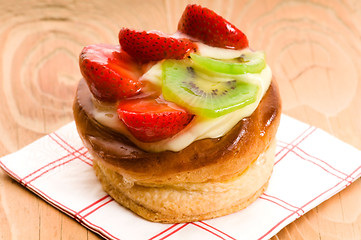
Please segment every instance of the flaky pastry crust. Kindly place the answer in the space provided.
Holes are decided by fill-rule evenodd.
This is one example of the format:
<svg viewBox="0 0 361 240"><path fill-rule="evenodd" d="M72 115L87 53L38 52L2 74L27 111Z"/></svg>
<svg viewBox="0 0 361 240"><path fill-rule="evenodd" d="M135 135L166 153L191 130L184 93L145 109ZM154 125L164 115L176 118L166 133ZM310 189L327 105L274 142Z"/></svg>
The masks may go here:
<svg viewBox="0 0 361 240"><path fill-rule="evenodd" d="M93 104L84 81L80 82L73 107L75 120L80 137L94 159L94 169L104 188L115 200L139 215L151 221L168 222L183 222L201 220L217 217L237 211L247 206L261 195L267 186L272 170L275 147L275 138L281 115L281 100L276 82L272 80L269 88L262 99L259 105L252 115L243 119L225 135L219 138L198 140L179 152L166 151L162 152L147 152L139 148L123 135L98 123L90 114ZM250 182L246 190L234 190L231 184L220 191L215 191L217 184L232 183L250 171L251 168L254 176L262 176L257 184ZM183 207L186 200L198 204L195 208ZM267 171L262 166L259 161L271 164ZM165 201L164 196L174 196L178 196L169 202ZM224 204L214 204L217 203L228 202Z"/></svg>

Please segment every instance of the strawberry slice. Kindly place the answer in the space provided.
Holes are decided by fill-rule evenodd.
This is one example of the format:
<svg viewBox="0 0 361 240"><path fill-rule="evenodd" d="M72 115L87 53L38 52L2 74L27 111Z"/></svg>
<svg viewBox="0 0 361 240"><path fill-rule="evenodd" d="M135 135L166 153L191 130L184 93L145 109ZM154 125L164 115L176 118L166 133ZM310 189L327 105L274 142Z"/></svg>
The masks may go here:
<svg viewBox="0 0 361 240"><path fill-rule="evenodd" d="M102 101L112 102L138 94L141 89L141 82L138 80L141 75L140 67L136 61L125 52L121 50L120 46L101 44L91 45L85 47L82 51L79 58L79 63L81 72L87 83L92 94L98 99Z"/></svg>
<svg viewBox="0 0 361 240"><path fill-rule="evenodd" d="M149 98L137 98L139 99L125 100L120 102L117 110L119 118L122 120L134 137L143 142L153 142L168 138L181 131L192 119L193 115L172 103L167 102L164 100Z"/></svg>
<svg viewBox="0 0 361 240"><path fill-rule="evenodd" d="M248 41L246 35L232 24L211 10L200 6L195 4L191 4L193 5L188 5L184 11L178 24L178 30L183 33L187 34L189 36L199 40L209 45L216 47L235 49L242 49L248 47Z"/></svg>
<svg viewBox="0 0 361 240"><path fill-rule="evenodd" d="M133 30L126 28L122 28L119 33L119 42L121 46L128 54L142 62L157 61L164 59L182 59L189 55L189 53L195 49L197 46L187 39L180 39L174 38L160 32L156 31L149 31L151 32Z"/></svg>

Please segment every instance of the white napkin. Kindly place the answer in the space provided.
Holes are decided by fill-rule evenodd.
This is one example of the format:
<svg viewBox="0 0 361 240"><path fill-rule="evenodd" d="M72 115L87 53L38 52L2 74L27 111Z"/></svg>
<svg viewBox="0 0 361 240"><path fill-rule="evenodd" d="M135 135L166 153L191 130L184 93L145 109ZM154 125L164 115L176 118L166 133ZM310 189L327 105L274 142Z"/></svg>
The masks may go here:
<svg viewBox="0 0 361 240"><path fill-rule="evenodd" d="M163 224L146 221L119 205L103 191L92 169L92 161L78 136L74 121L68 124L55 132L44 137L18 151L0 159L0 166L13 178L55 207L71 216L86 227L108 239L239 239L269 239L284 227L291 222L344 188L361 176L361 152L319 129L283 115L277 136L277 146L274 170L268 189L258 200L242 211L227 216L200 222L177 224Z"/></svg>

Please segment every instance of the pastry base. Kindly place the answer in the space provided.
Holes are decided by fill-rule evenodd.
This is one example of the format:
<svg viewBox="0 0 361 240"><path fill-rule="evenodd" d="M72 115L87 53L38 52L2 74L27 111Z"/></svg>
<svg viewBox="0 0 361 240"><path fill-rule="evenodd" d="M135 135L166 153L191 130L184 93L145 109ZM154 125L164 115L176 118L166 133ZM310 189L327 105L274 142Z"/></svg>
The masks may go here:
<svg viewBox="0 0 361 240"><path fill-rule="evenodd" d="M94 169L105 191L116 201L125 207L142 217L153 222L172 223L189 222L209 219L233 213L245 208L257 199L266 189L273 169L275 145L275 139L264 153L263 153L242 173L227 180L199 183L172 184L162 183L149 185L127 179L115 171L112 166L103 161L98 159L94 159Z"/></svg>

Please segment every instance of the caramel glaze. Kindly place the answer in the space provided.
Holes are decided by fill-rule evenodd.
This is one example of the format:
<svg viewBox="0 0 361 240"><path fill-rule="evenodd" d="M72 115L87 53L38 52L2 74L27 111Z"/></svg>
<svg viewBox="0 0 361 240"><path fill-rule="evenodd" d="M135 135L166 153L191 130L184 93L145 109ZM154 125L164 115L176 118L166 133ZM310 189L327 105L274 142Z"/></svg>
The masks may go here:
<svg viewBox="0 0 361 240"><path fill-rule="evenodd" d="M92 117L90 110L94 107L91 98L90 93L84 80L80 81L73 107L75 121L80 137L96 161L102 161L129 180L141 185L163 185L187 183L196 183L210 181L224 181L232 178L242 173L248 166L252 162L267 149L271 140L275 138L281 115L281 101L277 85L273 79L269 88L257 108L252 115L243 119L236 125L223 137L203 139L194 142L179 152L165 151L156 153L144 151L135 145L125 136L99 123Z"/></svg>

